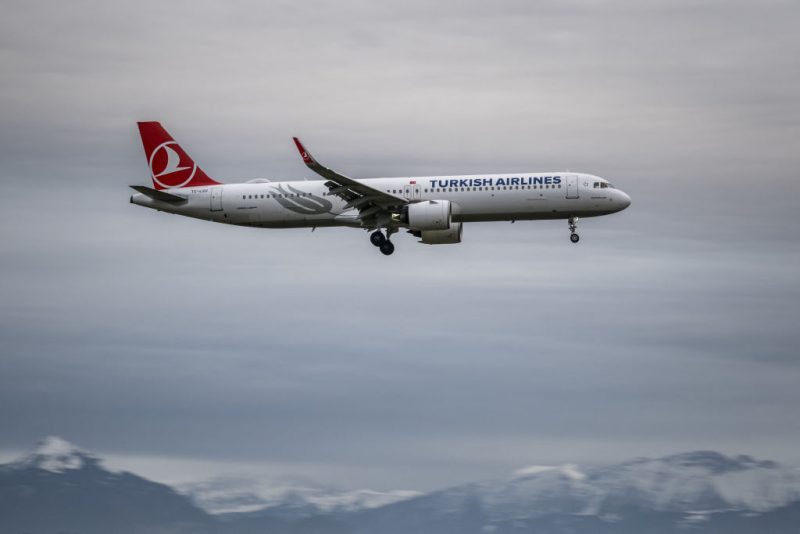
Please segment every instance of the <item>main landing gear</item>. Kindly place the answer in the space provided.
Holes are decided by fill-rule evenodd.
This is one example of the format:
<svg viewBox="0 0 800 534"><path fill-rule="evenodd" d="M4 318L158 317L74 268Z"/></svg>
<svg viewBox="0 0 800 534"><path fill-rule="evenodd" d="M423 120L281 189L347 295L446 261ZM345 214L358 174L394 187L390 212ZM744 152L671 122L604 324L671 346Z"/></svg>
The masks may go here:
<svg viewBox="0 0 800 534"><path fill-rule="evenodd" d="M578 243L580 236L576 233L578 217L569 217L568 221L570 232L570 239L572 243Z"/></svg>
<svg viewBox="0 0 800 534"><path fill-rule="evenodd" d="M370 235L370 241L374 246L378 247L381 252L385 255L390 255L394 252L395 248L393 244L389 238L392 232L388 230L386 236L380 231L382 230L377 230Z"/></svg>

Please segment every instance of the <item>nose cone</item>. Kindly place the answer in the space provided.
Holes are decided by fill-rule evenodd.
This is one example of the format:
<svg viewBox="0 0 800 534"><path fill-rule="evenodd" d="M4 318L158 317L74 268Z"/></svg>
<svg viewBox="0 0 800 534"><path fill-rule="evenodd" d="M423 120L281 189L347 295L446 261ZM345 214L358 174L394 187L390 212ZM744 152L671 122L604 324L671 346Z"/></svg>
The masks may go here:
<svg viewBox="0 0 800 534"><path fill-rule="evenodd" d="M619 191L619 209L620 211L626 209L631 203L631 199L629 195L622 191Z"/></svg>

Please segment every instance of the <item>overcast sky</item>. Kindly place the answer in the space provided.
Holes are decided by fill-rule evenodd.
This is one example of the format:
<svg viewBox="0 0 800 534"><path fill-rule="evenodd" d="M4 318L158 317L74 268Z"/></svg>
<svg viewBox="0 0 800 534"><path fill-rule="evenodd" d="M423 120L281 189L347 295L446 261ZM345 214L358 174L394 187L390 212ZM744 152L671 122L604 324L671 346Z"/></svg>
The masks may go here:
<svg viewBox="0 0 800 534"><path fill-rule="evenodd" d="M336 2L38 2L5 0L0 21L0 232L0 458L12 457L46 434L58 435L159 481L197 480L230 473L379 489L428 489L499 475L530 463L594 463L705 448L800 464L800 279L800 89L800 6L795 2L768 1ZM315 178L300 162L290 137L298 134L320 161L354 177L564 170L597 173L632 195L633 205L621 214L580 221L581 243L573 246L565 221L469 224L462 245L430 247L398 234L393 257L378 255L363 232L350 229L269 230L229 227L150 211L128 203L129 184L150 184L136 120L160 120L210 175L220 180Z"/></svg>

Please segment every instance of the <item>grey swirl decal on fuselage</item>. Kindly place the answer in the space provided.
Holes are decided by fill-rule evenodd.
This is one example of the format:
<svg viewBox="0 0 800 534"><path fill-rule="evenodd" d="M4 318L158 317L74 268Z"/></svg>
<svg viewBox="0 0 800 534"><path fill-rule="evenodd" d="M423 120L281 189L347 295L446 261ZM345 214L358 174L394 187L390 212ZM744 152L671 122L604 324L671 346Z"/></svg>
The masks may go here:
<svg viewBox="0 0 800 534"><path fill-rule="evenodd" d="M296 213L304 215L320 215L331 212L333 205L330 201L318 196L303 192L291 186L286 185L286 189L281 185L272 189L278 193L275 199L281 206Z"/></svg>

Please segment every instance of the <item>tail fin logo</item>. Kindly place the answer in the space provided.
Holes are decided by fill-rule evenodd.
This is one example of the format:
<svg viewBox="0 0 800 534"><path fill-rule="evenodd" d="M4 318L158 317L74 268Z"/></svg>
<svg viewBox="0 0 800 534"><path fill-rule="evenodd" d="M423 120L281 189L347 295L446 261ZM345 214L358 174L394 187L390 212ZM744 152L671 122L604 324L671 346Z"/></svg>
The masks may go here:
<svg viewBox="0 0 800 534"><path fill-rule="evenodd" d="M167 141L157 146L152 152L149 159L149 164L153 180L159 185L165 188L176 188L181 187L191 182L197 170L197 166L194 162L175 141Z"/></svg>

